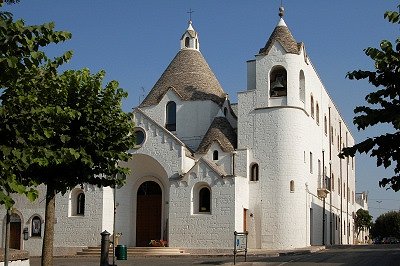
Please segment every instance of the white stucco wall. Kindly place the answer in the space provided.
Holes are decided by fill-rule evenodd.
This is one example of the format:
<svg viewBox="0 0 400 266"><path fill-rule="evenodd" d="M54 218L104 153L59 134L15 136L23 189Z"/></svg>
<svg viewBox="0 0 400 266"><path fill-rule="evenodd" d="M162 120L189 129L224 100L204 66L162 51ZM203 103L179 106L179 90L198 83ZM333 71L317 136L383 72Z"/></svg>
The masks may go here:
<svg viewBox="0 0 400 266"><path fill-rule="evenodd" d="M70 193L66 193L64 196L58 195L56 202L56 206L57 206L55 215L56 217L54 247L75 247L96 246L101 243L101 236L100 234L103 230L103 207L103 189L96 186L84 186L85 196L85 211L83 216L76 216L68 215L68 210L70 202ZM112 212L108 214L112 216ZM111 228L107 228L108 231Z"/></svg>
<svg viewBox="0 0 400 266"><path fill-rule="evenodd" d="M9 261L8 264L10 266L29 266L30 264L30 262L28 258L27 260L23 260ZM4 266L4 262L0 262L0 266Z"/></svg>
<svg viewBox="0 0 400 266"><path fill-rule="evenodd" d="M280 248L290 248L322 243L323 200L316 195L319 187L318 179L322 179L322 169L326 166L325 175L329 177L334 173L334 183L340 176L342 185L344 178L350 192L350 197L355 189L355 165L347 167L345 160L340 160L336 155L338 151L336 137L340 134L342 138L339 142L343 142L346 134L348 147L354 142L346 126L308 58L304 56L303 51L299 54L287 54L279 43L275 43L267 55L258 55L255 60L248 61L248 90L238 94L238 149L249 149L248 158L253 157L248 164L255 160L260 166L260 181L250 183L249 205L255 209L258 203L262 210L262 218L260 218L261 247ZM337 241L341 230L336 230L335 219L331 214L342 215L342 221L349 221L352 228L352 212L354 205L353 200L343 199L333 190L325 202L326 226L325 243L330 243L331 230L335 236L333 240ZM287 96L278 98L269 97L269 73L274 66L284 67L287 72ZM305 74L305 101L301 100L299 91L301 69ZM310 94L314 99L314 116L310 116L311 105ZM290 194L289 185L292 179L295 183L295 191ZM317 124L316 109L317 102L319 107L319 120ZM263 201L251 198L259 193ZM310 208L313 208L313 221L310 223ZM324 120L327 116L327 131L325 135ZM330 132L332 131L334 142L330 145ZM346 243L352 243L351 238L347 239L348 232L346 231ZM318 172L318 159L321 163L321 172ZM296 220L295 226L286 221ZM314 234L310 240L310 229ZM314 172L310 173L311 162ZM241 158L237 161L241 163L245 160ZM309 160L312 152L313 162ZM258 217L254 215L255 222Z"/></svg>
<svg viewBox="0 0 400 266"><path fill-rule="evenodd" d="M171 247L202 248L232 248L232 239L235 228L235 188L234 179L230 178L220 178L205 164L201 163L189 172L186 180L175 182L170 186L169 223L169 244ZM211 213L197 213L193 211L196 194L195 185L199 183L207 184L211 190Z"/></svg>
<svg viewBox="0 0 400 266"><path fill-rule="evenodd" d="M144 112L161 126L165 126L166 112L166 104L170 101L174 101L176 104L176 130L174 134L189 147L194 150L196 150L206 132L211 124L213 120L220 110L220 107L215 103L211 101L181 101L174 91L169 90L164 96L158 104L153 106L142 108Z"/></svg>

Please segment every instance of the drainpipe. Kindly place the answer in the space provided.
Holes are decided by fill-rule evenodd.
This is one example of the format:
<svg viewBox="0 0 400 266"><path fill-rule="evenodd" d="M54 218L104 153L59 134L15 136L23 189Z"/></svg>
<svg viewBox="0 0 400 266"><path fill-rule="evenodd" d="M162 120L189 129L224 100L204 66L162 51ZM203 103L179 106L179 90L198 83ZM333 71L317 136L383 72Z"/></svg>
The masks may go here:
<svg viewBox="0 0 400 266"><path fill-rule="evenodd" d="M328 107L328 121L329 128L328 132L330 132L329 136L328 134L329 140L329 175L331 184L330 185L330 245L333 245L333 238L334 234L333 227L333 221L332 202L332 182L333 184L334 180L332 180L332 142L333 132L331 124L331 107Z"/></svg>
<svg viewBox="0 0 400 266"><path fill-rule="evenodd" d="M349 217L349 209L350 193L347 193L348 192L350 192L349 187L349 157L346 157L346 186L347 190L346 192L347 194L346 209L347 215L346 213L347 227L348 228L350 229L350 225L348 217ZM347 230L347 244L351 244L349 243L350 239L350 230ZM346 147L348 147L348 132L346 132Z"/></svg>
<svg viewBox="0 0 400 266"><path fill-rule="evenodd" d="M342 187L343 178L342 173L342 160L344 160L340 158L340 179L341 180L340 185L340 189L342 192L340 196L340 234L339 240L341 245L343 244L343 237L342 239L343 231L343 227L342 229L343 221L342 209L343 199L343 192L344 194ZM342 149L342 141L341 120L339 123L339 145L341 151Z"/></svg>
<svg viewBox="0 0 400 266"><path fill-rule="evenodd" d="M232 175L235 176L235 156L237 152L236 150L232 152Z"/></svg>
<svg viewBox="0 0 400 266"><path fill-rule="evenodd" d="M323 200L323 217L322 234L322 245L325 245L325 225L326 221L325 214L325 201L326 197L324 195ZM326 186L325 181L325 165L324 160L325 152L326 151L322 150L322 186Z"/></svg>

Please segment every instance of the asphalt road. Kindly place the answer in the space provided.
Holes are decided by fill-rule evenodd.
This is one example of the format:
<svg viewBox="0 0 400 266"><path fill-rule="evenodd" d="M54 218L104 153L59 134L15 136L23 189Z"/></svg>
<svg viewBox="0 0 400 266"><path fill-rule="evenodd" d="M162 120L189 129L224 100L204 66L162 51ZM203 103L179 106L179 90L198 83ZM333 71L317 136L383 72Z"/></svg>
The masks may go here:
<svg viewBox="0 0 400 266"><path fill-rule="evenodd" d="M372 246L357 246L329 248L321 252L301 255L290 255L278 257L258 257L256 256L248 257L247 263L243 263L244 257L239 257L237 261L237 265L279 265L314 266L321 265L325 266L336 265L368 265L391 266L400 265L400 245L374 245ZM233 256L209 257L187 256L181 256L179 257L141 257L129 258L125 261L116 261L116 265L121 266L133 265L148 266L172 266L195 265L233 265ZM54 265L57 266L99 266L99 258L79 257L72 257L70 258L55 258ZM40 258L31 258L31 266L40 266Z"/></svg>

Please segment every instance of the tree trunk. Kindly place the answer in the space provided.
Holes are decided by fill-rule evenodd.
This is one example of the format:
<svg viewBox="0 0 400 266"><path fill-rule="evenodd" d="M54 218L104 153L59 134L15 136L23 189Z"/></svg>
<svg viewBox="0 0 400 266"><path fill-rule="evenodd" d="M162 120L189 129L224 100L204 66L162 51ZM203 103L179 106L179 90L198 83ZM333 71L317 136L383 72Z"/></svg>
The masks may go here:
<svg viewBox="0 0 400 266"><path fill-rule="evenodd" d="M51 184L48 184L47 187L46 195L45 218L45 224L42 251L41 266L53 266L53 250L54 234L55 212L55 191Z"/></svg>
<svg viewBox="0 0 400 266"><path fill-rule="evenodd" d="M6 219L6 234L5 239L4 262L4 266L8 266L9 258L9 252L10 234L10 225L11 209L9 208L7 208Z"/></svg>

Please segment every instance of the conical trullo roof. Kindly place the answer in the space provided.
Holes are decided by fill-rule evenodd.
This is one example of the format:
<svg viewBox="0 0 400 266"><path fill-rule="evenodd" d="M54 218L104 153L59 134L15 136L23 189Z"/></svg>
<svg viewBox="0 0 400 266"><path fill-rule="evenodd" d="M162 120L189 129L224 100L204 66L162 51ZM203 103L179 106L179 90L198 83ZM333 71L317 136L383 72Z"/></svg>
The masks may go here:
<svg viewBox="0 0 400 266"><path fill-rule="evenodd" d="M209 66L200 52L194 49L182 49L177 54L139 107L144 107L154 105L158 103L169 89L173 89L183 101L210 100L218 104L222 104L224 102L226 94Z"/></svg>
<svg viewBox="0 0 400 266"><path fill-rule="evenodd" d="M264 54L264 55L268 54L268 53L275 42L279 42L288 54L289 53L296 54L300 54L301 48L302 43L297 43L287 26L282 17L280 20L278 24L275 28L268 40L265 46L265 47L260 49L259 54Z"/></svg>
<svg viewBox="0 0 400 266"><path fill-rule="evenodd" d="M221 148L224 152L230 152L234 151L237 146L237 136L234 130L228 120L224 117L215 117L213 121L205 135L196 152L201 154L207 152L211 144L215 141L220 144Z"/></svg>

